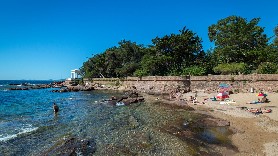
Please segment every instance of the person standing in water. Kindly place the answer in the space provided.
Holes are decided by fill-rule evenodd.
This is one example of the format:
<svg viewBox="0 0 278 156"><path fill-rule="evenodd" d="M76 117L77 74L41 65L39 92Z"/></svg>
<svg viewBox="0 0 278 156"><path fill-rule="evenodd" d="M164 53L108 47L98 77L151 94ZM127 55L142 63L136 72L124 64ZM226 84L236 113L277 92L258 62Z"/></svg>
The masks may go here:
<svg viewBox="0 0 278 156"><path fill-rule="evenodd" d="M54 103L53 104L53 109L56 114L59 110L59 107Z"/></svg>

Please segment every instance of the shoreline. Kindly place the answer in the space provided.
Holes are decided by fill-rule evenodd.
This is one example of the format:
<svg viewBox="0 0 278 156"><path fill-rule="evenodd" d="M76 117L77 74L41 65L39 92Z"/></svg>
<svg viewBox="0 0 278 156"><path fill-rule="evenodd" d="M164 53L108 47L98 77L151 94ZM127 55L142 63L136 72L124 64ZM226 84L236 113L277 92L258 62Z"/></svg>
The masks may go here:
<svg viewBox="0 0 278 156"><path fill-rule="evenodd" d="M190 96L193 96L197 93L193 92L183 93L180 97L175 99L165 98L166 93L154 94L145 93L135 89L134 91L137 91L145 96L150 96L152 100L147 102L153 103L157 97L165 103L165 102L171 105L187 105L195 109L195 113L206 114L215 118L226 120L230 122L230 127L235 133L230 136L233 145L238 148L238 153L231 152L228 150L222 149L221 154L226 155L234 155L238 156L253 155L260 155L275 156L278 151L278 108L276 103L275 103L278 99L277 93L273 92L271 93L267 93L270 100L270 103L254 104L246 104L246 102L251 101L257 100L257 93L239 93L230 95L230 99L234 99L235 103L227 104L220 104L219 105L220 101L206 101L205 104L200 103L195 105L188 103ZM253 108L255 109L260 108L271 108L273 112L269 113L265 113L257 115L242 109L242 107ZM210 93L198 92L198 98L202 103L203 99L208 99L212 97L217 95L217 93ZM113 90L124 91L129 91L131 90L119 89L112 89ZM111 90L111 88L107 89Z"/></svg>
<svg viewBox="0 0 278 156"><path fill-rule="evenodd" d="M277 93L273 92L267 93L270 100L270 103L256 104L246 104L246 102L253 101L258 99L257 94L259 93L238 93L230 95L230 99L232 99L236 102L229 104L220 104L219 105L220 101L213 101L209 100L202 104L204 99L208 99L212 97L217 95L217 92L213 93L206 93L202 91L195 92L181 93L178 98L170 99L170 95L165 92L145 92L139 89L135 88L131 89L127 89L123 87L109 87L105 86L97 87L94 86L96 90L101 90L130 91L134 91L144 95L144 96L150 96L152 100L147 102L153 103L156 99L154 99L158 97L166 103L173 105L187 105L195 109L195 113L204 113L215 118L226 120L230 122L230 127L236 133L231 135L231 139L232 143L238 148L238 153L229 153L229 151L221 151L226 155L267 155L271 156L278 153L278 107L275 103L278 99ZM247 111L239 108L246 108L244 107L257 109L260 108L269 108L273 111L270 113L266 113L255 115ZM188 103L190 96L196 96L201 103L196 105Z"/></svg>
<svg viewBox="0 0 278 156"><path fill-rule="evenodd" d="M195 124L200 122L198 121L204 122L210 126L211 125L215 124L213 118L229 122L229 128L233 133L227 135L231 143L231 146L235 149L230 149L227 144L212 144L208 143L209 148L206 154L214 154L208 152L212 151L222 155L236 155L240 156L247 155L267 155L272 156L278 154L278 116L277 112L278 110L276 102L278 99L277 93L267 93L270 100L270 103L258 104L246 104L247 101L257 100L257 93L243 93L231 94L230 97L236 103L226 104L219 104L221 101L210 101L212 100L204 101L205 104L202 103L204 99L208 99L216 95L218 93L205 93L201 91L198 92L197 97L200 102L197 104L189 103L190 96L195 96L195 92L184 93L178 98L170 99L170 95L166 93L148 93L140 92L140 90L123 90L107 88L95 89L97 90L101 90L121 92L132 91L138 92L140 94L144 97L146 102L150 105L156 105L157 108L165 109L171 109L168 113L170 112L178 114L186 110L190 111L195 114L201 114L210 119L206 120L196 120ZM182 138L195 133L190 133L191 128L184 130L182 126L184 122L188 121L187 118L183 118L175 119L173 118L169 121L170 125L165 125L165 132L160 132L171 135L175 140L184 141L187 143L188 140ZM243 107L254 108L262 108L260 107L270 108L274 111L270 113L266 113L255 115L241 108ZM139 123L140 119L135 122ZM205 148L203 145L200 149ZM165 117L165 121L169 119ZM192 151L192 147L188 149ZM173 117L173 114L169 115ZM189 141L189 147L191 146ZM193 150L197 150L194 147ZM129 120L133 120L133 118Z"/></svg>

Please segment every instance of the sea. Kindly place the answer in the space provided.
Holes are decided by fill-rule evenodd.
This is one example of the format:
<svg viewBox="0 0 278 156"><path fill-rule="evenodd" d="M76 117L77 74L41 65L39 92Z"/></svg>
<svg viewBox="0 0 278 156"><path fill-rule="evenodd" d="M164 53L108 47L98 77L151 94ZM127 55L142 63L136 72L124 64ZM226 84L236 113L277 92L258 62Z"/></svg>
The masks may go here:
<svg viewBox="0 0 278 156"><path fill-rule="evenodd" d="M207 148L206 154L210 153L215 154L218 149L206 145L210 143L217 145L229 144L228 135L229 131L226 129L221 129L216 132L212 129L198 129L198 135L185 139L186 137L178 134L186 127L186 121L193 121L201 116L182 109L175 109L158 103L150 104L143 102L138 103L127 106L118 106L110 104L107 100L112 96L123 96L127 93L112 91L103 91L97 90L91 91L69 92L62 93L56 92L52 92L55 88L20 90L12 90L9 88L20 87L24 84L32 85L41 84L48 84L54 81L0 80L0 156L21 155L19 156L40 155L56 146L61 140L65 140L72 137L80 139L87 139L94 140L96 148L94 155L188 155L194 155L199 151ZM56 103L60 109L58 113L54 113L52 107L53 103ZM206 143L197 143L191 140L200 140ZM217 139L218 135L221 139Z"/></svg>

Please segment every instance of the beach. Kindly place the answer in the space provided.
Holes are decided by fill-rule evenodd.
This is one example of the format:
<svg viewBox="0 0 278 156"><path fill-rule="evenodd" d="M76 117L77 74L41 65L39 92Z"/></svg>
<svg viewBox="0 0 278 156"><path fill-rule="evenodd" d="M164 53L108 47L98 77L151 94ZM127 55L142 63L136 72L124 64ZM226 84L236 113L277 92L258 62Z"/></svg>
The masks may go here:
<svg viewBox="0 0 278 156"><path fill-rule="evenodd" d="M278 112L277 104L278 98L277 93L267 93L267 97L270 101L269 103L251 104L246 104L246 102L254 101L258 99L258 93L239 93L235 94L231 94L229 99L233 99L236 102L227 104L220 104L220 101L213 101L209 100L204 104L188 104L197 110L199 113L205 112L217 118L228 120L230 122L230 126L236 133L232 135L231 139L233 144L237 147L239 151L235 155L243 156L246 155L262 155L273 156L278 153ZM265 113L256 115L248 111L245 107L249 108L256 108L254 109L263 108L270 109L273 111L270 113ZM207 98L210 98L217 95L217 93L213 93L209 94L200 92L198 94L198 100L202 101ZM190 99L188 98L193 95L193 93L184 94L184 98ZM229 153L225 153L224 150L222 154L229 155Z"/></svg>
<svg viewBox="0 0 278 156"><path fill-rule="evenodd" d="M202 89L196 92L183 93L180 98L174 99L170 99L168 94L154 96L146 94L144 94L147 103L155 103L158 101L172 105L183 106L185 105L194 108L196 113L209 115L215 118L226 120L230 122L230 128L234 133L229 137L233 145L237 148L236 152L227 148L221 148L218 150L221 155L235 155L239 156L260 155L273 156L277 155L278 151L278 109L277 105L278 98L277 93L273 92L265 92L270 102L266 103L248 104L250 102L257 101L259 97L261 100L263 98L258 96L258 93L242 93L230 94L228 98L234 102L229 103L225 103L222 101L213 101L210 99L218 94L217 92L213 93L205 93ZM190 96L197 96L199 103L193 104L190 100ZM256 114L249 111L251 110L255 110L260 108L264 112ZM270 109L273 111L269 113L265 113L264 110L268 110Z"/></svg>

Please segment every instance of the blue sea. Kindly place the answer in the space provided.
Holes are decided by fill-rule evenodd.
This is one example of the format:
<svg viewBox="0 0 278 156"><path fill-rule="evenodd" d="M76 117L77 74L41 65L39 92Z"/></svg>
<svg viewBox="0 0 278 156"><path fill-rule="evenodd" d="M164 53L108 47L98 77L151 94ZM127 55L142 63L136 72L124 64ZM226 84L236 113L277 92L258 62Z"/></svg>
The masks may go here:
<svg viewBox="0 0 278 156"><path fill-rule="evenodd" d="M1 80L0 85L0 155L34 155L39 152L43 151L54 145L55 142L63 137L71 135L72 136L78 136L84 138L88 135L86 131L90 124L94 125L95 117L91 117L91 115L96 115L99 113L109 113L109 109L113 107L110 105L101 105L99 101L103 99L109 98L110 93L96 92L79 92L57 93L51 92L52 88L44 89L16 90L10 90L10 88L21 87L21 83L36 84L48 84L53 81L5 81ZM52 106L54 102L59 106L60 110L56 115L53 112ZM106 107L106 112L102 112L102 107ZM8 84L13 84L12 86Z"/></svg>
<svg viewBox="0 0 278 156"><path fill-rule="evenodd" d="M57 93L51 91L56 88L21 90L9 90L17 85L20 87L22 83L33 84L48 84L53 81L6 81L0 80L0 155L8 156L13 155L27 156L32 155L38 155L56 146L58 142L67 138L73 137L81 139L94 139L96 146L96 151L94 155L178 155L191 155L201 148L204 149L208 147L206 144L199 145L191 144L191 140L178 135L183 129L183 122L189 120L193 120L199 116L184 110L175 111L177 110L160 104L137 103L127 106L114 106L102 99L109 99L112 95L120 97L125 94L121 92L103 91L73 92ZM205 135L205 138L216 138L213 133L202 130L199 136ZM56 115L53 111L52 106L54 102L59 106L60 110ZM211 153L215 154L214 148L207 148L207 154ZM221 134L222 141L227 132L226 128ZM8 84L14 84L13 86Z"/></svg>

